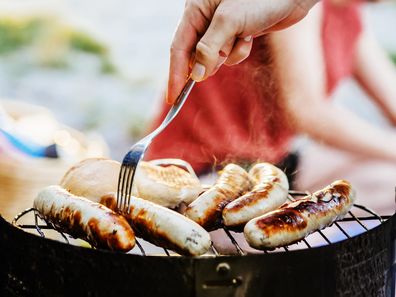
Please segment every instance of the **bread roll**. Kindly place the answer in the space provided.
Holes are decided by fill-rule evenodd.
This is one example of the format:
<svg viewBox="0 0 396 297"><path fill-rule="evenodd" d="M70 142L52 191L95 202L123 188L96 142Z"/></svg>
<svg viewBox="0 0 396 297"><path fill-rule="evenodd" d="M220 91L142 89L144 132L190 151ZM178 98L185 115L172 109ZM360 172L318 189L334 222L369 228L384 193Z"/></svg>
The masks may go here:
<svg viewBox="0 0 396 297"><path fill-rule="evenodd" d="M135 175L132 195L138 197L145 199L166 207L173 208L177 206L182 202L189 203L197 198L203 190L198 178L177 166L172 165L165 167L155 165L149 162L141 161ZM93 201L101 203L113 209L117 206L114 198L117 191L118 179L120 167L120 163L116 161L102 158L91 158L82 161L69 169L59 184L73 194L85 197Z"/></svg>

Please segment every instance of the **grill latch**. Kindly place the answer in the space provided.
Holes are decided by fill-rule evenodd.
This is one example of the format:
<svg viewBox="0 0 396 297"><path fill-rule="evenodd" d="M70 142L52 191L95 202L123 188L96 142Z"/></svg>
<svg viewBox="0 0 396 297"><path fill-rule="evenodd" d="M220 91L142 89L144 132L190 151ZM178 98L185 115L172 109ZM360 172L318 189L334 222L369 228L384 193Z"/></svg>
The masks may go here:
<svg viewBox="0 0 396 297"><path fill-rule="evenodd" d="M196 280L195 284L196 292L196 297L208 297L229 296L235 297L244 296L245 276L243 269L237 265L228 257L226 262L219 257L217 261L196 261L195 272Z"/></svg>

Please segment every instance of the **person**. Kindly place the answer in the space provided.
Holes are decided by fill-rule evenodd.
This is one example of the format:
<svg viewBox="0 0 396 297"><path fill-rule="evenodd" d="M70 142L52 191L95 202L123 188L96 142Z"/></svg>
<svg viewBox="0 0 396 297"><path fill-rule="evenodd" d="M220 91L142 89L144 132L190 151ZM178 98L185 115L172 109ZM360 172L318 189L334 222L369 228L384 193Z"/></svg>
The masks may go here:
<svg viewBox="0 0 396 297"><path fill-rule="evenodd" d="M193 64L191 75L194 80L201 81L214 73L223 63L230 65L239 63L249 55L252 44L252 37L261 35L275 30L279 30L292 25L302 19L318 0L248 0L213 0L209 1L199 0L187 0L184 12L175 34L171 47L168 89L166 99L169 104L174 103L182 88L190 71L189 63L193 60Z"/></svg>
<svg viewBox="0 0 396 297"><path fill-rule="evenodd" d="M323 0L302 21L290 28L254 39L251 55L240 64L230 67L221 67L215 75L196 85L180 113L164 132L154 141L147 155L148 159L169 157L180 158L190 162L198 174L204 174L218 165L232 161L247 163L263 161L279 164L287 159L295 135L306 134L317 141L360 157L371 160L371 168L376 168L376 174L369 173L351 181L358 189L364 189L368 182L382 178L380 167L373 165L373 161L396 165L396 130L376 127L347 109L332 103L330 99L340 83L346 78L354 77L370 97L381 109L391 125L396 125L396 72L394 66L379 46L361 18L362 2L353 0ZM333 162L324 156L326 162L320 160L310 176L317 179L326 168L320 165ZM305 190L315 190L334 180L322 179L322 184L314 183L315 188L305 187L307 183L298 184ZM169 108L164 103L160 114L153 124L153 128L158 125ZM346 178L345 167L331 176L337 178ZM388 191L384 205L388 207L393 200ZM392 192L395 185L385 184ZM364 195L369 196L369 190Z"/></svg>
<svg viewBox="0 0 396 297"><path fill-rule="evenodd" d="M181 158L190 162L199 174L203 174L209 170L229 161L246 162L268 161L276 164L285 163L290 166L288 158L293 137L302 132L317 140L338 149L338 153L322 150L321 154L313 153L309 161L304 157L296 181L296 188L313 192L340 178L348 179L357 191L357 203L370 207L382 215L393 214L395 210L394 191L396 176L396 134L394 129L379 128L360 118L345 108L335 105L331 100L335 91L344 79L353 77L380 108L392 127L396 124L396 70L361 19L362 1L346 0L323 0L302 21L290 28L254 39L250 56L236 66L218 68L215 74L195 86L179 115L153 143L147 154L148 159L170 157ZM210 234L216 238L216 249L223 254L235 252L227 236L219 229ZM153 129L161 122L169 107L164 103L159 115L152 124ZM251 251L243 239L243 234L234 234L243 250Z"/></svg>

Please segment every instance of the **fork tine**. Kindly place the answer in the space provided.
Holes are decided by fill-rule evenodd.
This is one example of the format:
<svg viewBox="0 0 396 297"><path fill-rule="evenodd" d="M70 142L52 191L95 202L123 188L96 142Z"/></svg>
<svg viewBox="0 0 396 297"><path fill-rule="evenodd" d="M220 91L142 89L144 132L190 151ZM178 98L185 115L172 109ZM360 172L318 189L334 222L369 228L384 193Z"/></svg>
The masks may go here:
<svg viewBox="0 0 396 297"><path fill-rule="evenodd" d="M121 192L122 190L121 185L123 181L122 177L124 169L124 165L123 167L122 164L119 172L118 183L116 197L117 195L117 211L121 210L120 209L121 204L120 202L122 198L121 196L122 196Z"/></svg>
<svg viewBox="0 0 396 297"><path fill-rule="evenodd" d="M134 172L134 166L131 166L129 163L128 166L128 173L126 182L124 190L125 190L124 197L125 198L124 203L124 207L123 205L124 212L129 212L130 200L131 193L133 180Z"/></svg>
<svg viewBox="0 0 396 297"><path fill-rule="evenodd" d="M121 188L119 192L120 197L119 202L119 211L123 212L125 209L125 186L127 181L126 176L129 171L128 168L128 166L122 165L122 169L121 171L123 172L122 177L121 184Z"/></svg>
<svg viewBox="0 0 396 297"><path fill-rule="evenodd" d="M122 196L123 198L121 208L122 206L122 211L124 214L127 210L127 191L128 185L130 181L130 177L131 171L132 169L130 164L126 164L125 167L124 179L123 184L123 189Z"/></svg>
<svg viewBox="0 0 396 297"><path fill-rule="evenodd" d="M132 197L133 183L135 176L136 173L138 169L138 165L140 161L139 159L138 163L133 166L132 175L130 179L130 183L128 188L129 190L129 192L127 197L128 201L127 200L128 210L129 213L130 199Z"/></svg>

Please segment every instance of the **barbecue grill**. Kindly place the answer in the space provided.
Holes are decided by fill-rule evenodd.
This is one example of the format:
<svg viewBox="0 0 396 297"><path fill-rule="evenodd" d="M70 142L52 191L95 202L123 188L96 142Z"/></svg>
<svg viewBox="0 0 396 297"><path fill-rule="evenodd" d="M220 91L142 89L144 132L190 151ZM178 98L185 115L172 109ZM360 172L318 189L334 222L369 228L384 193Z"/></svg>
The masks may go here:
<svg viewBox="0 0 396 297"><path fill-rule="evenodd" d="M321 231L317 231L299 243L269 251L259 251L249 248L239 233L223 228L212 233L213 244L210 253L200 257L184 257L167 250L156 248L152 254L150 245L139 239L135 248L128 254L86 248L68 244L69 238L62 233L65 243L45 238L48 229L54 229L51 224L43 222L29 209L16 217L12 225L0 217L0 253L3 257L0 269L0 296L172 296L218 297L227 296L270 296L274 297L299 296L366 296L391 297L395 296L395 260L396 216L380 216L362 205L355 205L344 219ZM215 240L222 235L229 242L229 247L225 252ZM31 224L18 224L19 218L32 215ZM291 200L305 193L291 191ZM39 236L26 232L33 229Z"/></svg>

